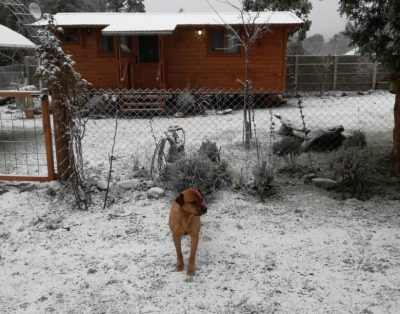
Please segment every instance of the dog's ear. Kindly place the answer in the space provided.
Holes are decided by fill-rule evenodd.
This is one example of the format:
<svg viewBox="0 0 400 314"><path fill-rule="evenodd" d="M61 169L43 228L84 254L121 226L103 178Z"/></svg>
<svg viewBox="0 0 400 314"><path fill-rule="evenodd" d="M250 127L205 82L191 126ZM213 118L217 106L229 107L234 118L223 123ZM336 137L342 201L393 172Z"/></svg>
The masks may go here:
<svg viewBox="0 0 400 314"><path fill-rule="evenodd" d="M201 190L199 189L196 190L200 193L200 194L203 198L204 196Z"/></svg>
<svg viewBox="0 0 400 314"><path fill-rule="evenodd" d="M176 201L179 205L183 205L184 203L184 195L182 193L175 199L175 203Z"/></svg>

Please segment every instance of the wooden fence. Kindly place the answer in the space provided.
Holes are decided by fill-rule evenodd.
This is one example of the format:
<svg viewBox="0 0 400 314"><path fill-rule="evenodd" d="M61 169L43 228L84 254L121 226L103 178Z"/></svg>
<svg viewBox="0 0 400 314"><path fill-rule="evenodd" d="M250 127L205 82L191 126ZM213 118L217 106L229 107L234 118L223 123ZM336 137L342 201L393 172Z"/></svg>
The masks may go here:
<svg viewBox="0 0 400 314"><path fill-rule="evenodd" d="M286 89L289 91L296 89L300 91L325 91L332 90L355 91L360 91L372 89L388 89L390 75L390 71L380 64L372 61L368 57L350 56L287 56L286 81Z"/></svg>

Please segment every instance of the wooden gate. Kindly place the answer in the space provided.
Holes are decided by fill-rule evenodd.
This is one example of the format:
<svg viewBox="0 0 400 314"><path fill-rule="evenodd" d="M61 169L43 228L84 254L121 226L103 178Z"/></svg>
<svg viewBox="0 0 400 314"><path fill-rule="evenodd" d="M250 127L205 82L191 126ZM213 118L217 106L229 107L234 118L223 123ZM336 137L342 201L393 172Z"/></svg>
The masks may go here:
<svg viewBox="0 0 400 314"><path fill-rule="evenodd" d="M0 180L17 181L50 181L55 179L52 137L48 96L42 95L38 92L16 91L0 91L0 97L4 104L0 108ZM39 107L41 110L41 117L35 113Z"/></svg>

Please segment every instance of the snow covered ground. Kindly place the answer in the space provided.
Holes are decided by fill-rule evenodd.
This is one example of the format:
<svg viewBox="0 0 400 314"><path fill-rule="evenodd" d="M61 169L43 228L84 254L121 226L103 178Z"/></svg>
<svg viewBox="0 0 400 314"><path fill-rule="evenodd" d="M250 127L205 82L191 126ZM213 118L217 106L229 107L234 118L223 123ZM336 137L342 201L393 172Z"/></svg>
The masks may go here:
<svg viewBox="0 0 400 314"><path fill-rule="evenodd" d="M400 313L400 238L399 185L392 185L391 193L382 193L365 202L351 199L345 201L334 199L329 193L295 181L281 182L279 194L265 203L227 190L218 192L208 202L209 212L202 217L202 227L197 259L197 275L193 278L188 278L184 272L175 272L175 252L167 224L167 217L172 194L158 200L148 200L141 191L124 192L110 208L101 211L101 194L95 195L95 204L88 213L72 210L68 197L46 195L45 190L24 191L14 186L0 185L0 313L282 313ZM183 245L186 266L189 250L189 241L185 239Z"/></svg>
<svg viewBox="0 0 400 314"><path fill-rule="evenodd" d="M220 116L211 111L205 116L195 116L183 118L157 117L151 119L129 119L123 118L118 121L118 128L114 156L118 159L114 161L114 176L123 178L124 174L131 173L133 165L137 162L142 166L149 167L156 144L170 125L180 125L186 131L186 150L189 154L197 151L203 140L208 139L217 143L221 148L221 156L230 162L234 168L239 169L243 168L245 173L251 171L256 155L254 151L248 152L243 149L242 136L243 113L235 110L232 114ZM328 94L322 98L311 95L305 95L301 98L306 125L310 129L331 127L337 125L343 125L346 135L355 130L360 130L366 133L367 141L370 147L379 154L390 154L392 139L394 95L384 91L374 91L364 94L350 93L343 97L341 93ZM107 167L113 141L115 123L113 119L89 120L86 129L86 133L83 142L83 150L84 158L92 168L102 168ZM261 153L267 156L270 139L270 133L271 117L269 109L257 109L254 118L258 140L261 146ZM296 98L289 98L287 105L271 108L272 115L279 115L290 120L298 125L302 124ZM279 121L275 118L275 133L280 125Z"/></svg>
<svg viewBox="0 0 400 314"><path fill-rule="evenodd" d="M118 122L118 129L115 148L114 177L122 179L131 172L135 162L144 167L149 168L156 144L170 125L181 125L186 132L186 150L189 154L197 151L204 139L215 141L220 148L223 158L229 161L235 168L250 172L255 161L256 153L243 150L242 139L242 111L235 111L231 114L221 116L210 110L206 116L194 116L182 118L158 117L147 119L121 118ZM323 97L317 97L311 94L305 94L302 98L303 110L307 127L311 129L328 127L341 124L347 134L355 130L360 130L366 133L368 145L376 152L386 154L390 153L392 138L394 95L384 91L373 91L362 94L347 93L344 97L341 92L330 93ZM0 110L0 174L35 175L45 175L47 171L45 159L43 132L41 125L41 117L37 116L34 120L23 119L20 110L11 115L4 105ZM115 123L114 119L107 119L90 119L87 124L83 145L83 155L89 169L106 169L113 142ZM258 141L261 146L261 153L267 155L269 146L271 118L269 109L257 109L254 118ZM301 126L301 120L296 98L288 98L288 104L270 109L273 115L278 114ZM281 123L274 118L276 132Z"/></svg>
<svg viewBox="0 0 400 314"><path fill-rule="evenodd" d="M168 211L173 194L157 200L148 200L144 191L126 191L115 195L115 203L105 210L101 209L103 192L95 192L93 205L88 212L77 211L72 205L71 195L61 190L54 196L48 195L46 185L18 186L0 181L0 313L284 313L400 313L400 186L397 180L376 188L374 196L365 202L354 199L341 200L329 193L295 179L282 177L278 179L279 193L265 203L228 189L217 192L208 202L209 211L202 219L202 228L197 258L197 274L193 279L175 271L175 251L167 224ZM213 115L180 119L159 117L152 120L152 127L147 119L126 119L120 121L117 142L114 180L131 179L133 166L136 160L147 166L155 145L153 135L158 139L169 125L178 123L187 130L187 151L196 151L204 138L217 141L224 159L228 160L235 172L250 170L255 157L254 151L248 152L241 148L241 112L223 116ZM386 92L375 92L365 96L306 98L303 103L306 121L311 128L343 124L347 132L357 129L366 131L368 144L385 154L390 151L394 97ZM85 161L90 174L104 179L114 123L112 119L90 120L84 142ZM268 110L256 110L256 126L264 154L269 141L270 116ZM288 105L274 109L273 113L282 115L300 123L296 100L290 100ZM186 265L190 244L185 238L183 247Z"/></svg>

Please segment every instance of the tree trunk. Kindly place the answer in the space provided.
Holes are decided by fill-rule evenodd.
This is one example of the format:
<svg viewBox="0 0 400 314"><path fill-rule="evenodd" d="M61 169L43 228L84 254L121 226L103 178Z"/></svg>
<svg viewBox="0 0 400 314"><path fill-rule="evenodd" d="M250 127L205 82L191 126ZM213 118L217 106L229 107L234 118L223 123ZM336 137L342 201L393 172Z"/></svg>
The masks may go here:
<svg viewBox="0 0 400 314"><path fill-rule="evenodd" d="M398 177L400 174L400 79L397 80L396 92L396 96L394 110L394 120L393 141L392 157L391 164L391 176Z"/></svg>

